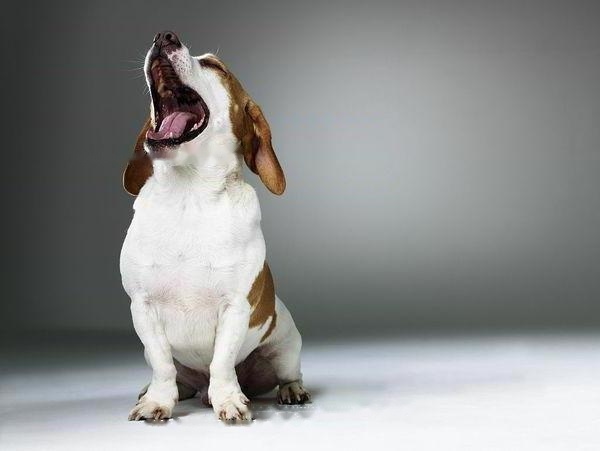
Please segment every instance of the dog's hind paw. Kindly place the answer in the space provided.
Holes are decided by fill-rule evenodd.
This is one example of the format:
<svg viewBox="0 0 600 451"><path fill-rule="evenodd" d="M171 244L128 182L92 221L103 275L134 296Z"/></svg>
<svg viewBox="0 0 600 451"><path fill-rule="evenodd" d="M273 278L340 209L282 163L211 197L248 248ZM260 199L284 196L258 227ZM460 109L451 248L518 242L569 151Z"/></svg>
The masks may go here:
<svg viewBox="0 0 600 451"><path fill-rule="evenodd" d="M305 389L299 381L294 381L280 386L277 395L277 400L279 404L291 405L304 404L310 402L311 396L309 392Z"/></svg>

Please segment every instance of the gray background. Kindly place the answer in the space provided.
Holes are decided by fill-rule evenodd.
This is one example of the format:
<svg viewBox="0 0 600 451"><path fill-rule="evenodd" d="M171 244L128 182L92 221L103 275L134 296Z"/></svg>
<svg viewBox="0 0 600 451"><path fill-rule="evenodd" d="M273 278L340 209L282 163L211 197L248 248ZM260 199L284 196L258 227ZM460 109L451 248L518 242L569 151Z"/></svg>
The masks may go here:
<svg viewBox="0 0 600 451"><path fill-rule="evenodd" d="M13 2L2 6L2 103L4 231L3 331L132 332L127 299L120 285L117 255L132 213L132 199L121 189L121 173L149 107L139 67L156 31L174 29L195 54L216 50L263 108L272 126L276 148L289 182L285 196L273 197L250 175L260 194L269 260L275 274L278 293L290 307L305 337L402 333L406 331L595 327L600 324L600 155L600 8L597 2L443 1L287 3L278 1L233 3L192 1L186 2Z"/></svg>

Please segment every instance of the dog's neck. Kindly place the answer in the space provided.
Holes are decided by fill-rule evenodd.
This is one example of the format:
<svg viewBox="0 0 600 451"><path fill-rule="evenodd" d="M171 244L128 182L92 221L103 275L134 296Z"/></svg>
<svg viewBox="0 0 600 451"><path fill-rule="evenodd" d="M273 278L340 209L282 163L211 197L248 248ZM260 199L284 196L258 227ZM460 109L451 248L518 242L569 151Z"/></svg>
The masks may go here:
<svg viewBox="0 0 600 451"><path fill-rule="evenodd" d="M154 173L153 177L155 186L161 191L183 191L200 196L213 196L227 192L234 193L244 182L242 172L242 156L238 153L233 153L224 157L216 158L212 156L201 158L193 158L185 164L176 165L169 161L157 160L153 161Z"/></svg>

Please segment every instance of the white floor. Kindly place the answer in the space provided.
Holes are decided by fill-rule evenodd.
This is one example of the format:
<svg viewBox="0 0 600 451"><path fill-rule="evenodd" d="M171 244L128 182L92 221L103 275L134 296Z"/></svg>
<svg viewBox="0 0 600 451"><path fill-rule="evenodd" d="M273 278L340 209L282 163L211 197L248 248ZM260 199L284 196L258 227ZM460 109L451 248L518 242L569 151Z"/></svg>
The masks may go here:
<svg viewBox="0 0 600 451"><path fill-rule="evenodd" d="M305 346L303 363L306 386L313 391L314 403L301 407L278 407L271 398L253 402L255 421L245 426L226 426L215 419L211 410L203 407L196 398L176 406L175 419L161 424L127 421L127 414L139 390L150 376L139 355L97 359L97 363L50 365L38 368L30 367L4 372L0 380L0 450L156 450L161 449L242 450L350 449L431 450L600 450L600 336L556 336L525 336L419 339Z"/></svg>

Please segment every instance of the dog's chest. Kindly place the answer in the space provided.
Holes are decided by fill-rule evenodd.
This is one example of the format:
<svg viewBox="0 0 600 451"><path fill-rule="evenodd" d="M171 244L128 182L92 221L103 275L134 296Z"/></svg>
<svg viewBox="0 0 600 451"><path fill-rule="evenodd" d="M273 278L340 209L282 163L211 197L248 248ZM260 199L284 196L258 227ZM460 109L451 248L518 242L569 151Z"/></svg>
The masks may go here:
<svg viewBox="0 0 600 451"><path fill-rule="evenodd" d="M184 196L150 196L138 199L135 214L124 244L121 257L121 269L125 288L131 296L140 291L153 302L171 305L186 310L212 306L219 303L222 298L239 289L245 278L245 274L264 260L264 244L259 224L258 204L250 200L233 200L227 194L206 199L192 193Z"/></svg>

